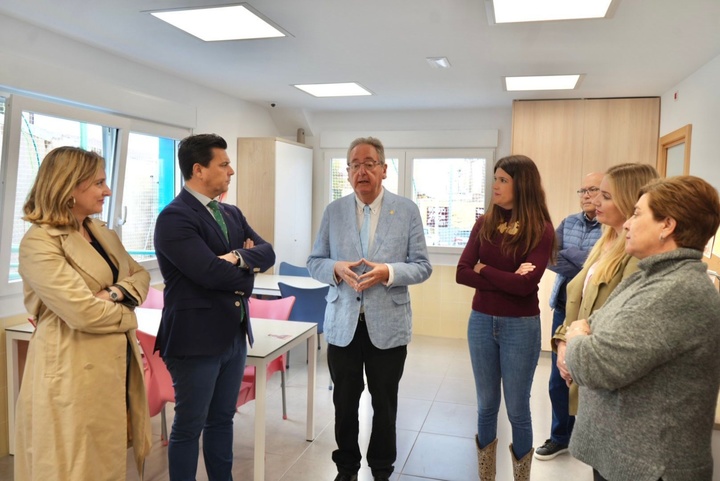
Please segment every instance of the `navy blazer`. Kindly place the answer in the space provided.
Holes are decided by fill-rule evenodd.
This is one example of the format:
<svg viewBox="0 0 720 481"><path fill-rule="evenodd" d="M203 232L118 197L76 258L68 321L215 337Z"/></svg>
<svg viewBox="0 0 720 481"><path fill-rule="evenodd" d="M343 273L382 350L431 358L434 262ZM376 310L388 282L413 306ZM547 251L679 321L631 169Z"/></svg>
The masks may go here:
<svg viewBox="0 0 720 481"><path fill-rule="evenodd" d="M228 229L229 243L211 213L190 193L183 189L179 195L157 217L154 240L159 267L165 281L163 313L155 347L163 357L218 355L229 347L238 329L243 328L241 305L248 312L248 298L252 294L255 270L264 271L275 264L275 254L271 245L254 232L238 208L228 204L219 204ZM218 257L234 249L240 250L248 269L239 268ZM251 249L242 249L243 243L249 237L256 245ZM252 345L252 333L249 319L244 328Z"/></svg>

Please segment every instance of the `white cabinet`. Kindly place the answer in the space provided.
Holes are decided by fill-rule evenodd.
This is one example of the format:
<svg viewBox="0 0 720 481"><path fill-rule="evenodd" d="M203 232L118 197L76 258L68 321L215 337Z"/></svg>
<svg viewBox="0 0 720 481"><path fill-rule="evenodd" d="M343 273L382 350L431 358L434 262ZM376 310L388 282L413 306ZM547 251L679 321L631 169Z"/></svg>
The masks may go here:
<svg viewBox="0 0 720 481"><path fill-rule="evenodd" d="M281 261L304 266L311 249L312 177L313 151L310 147L283 139L273 138L238 138L237 149L237 195L238 205L253 228L262 237L273 245L276 255L276 269Z"/></svg>

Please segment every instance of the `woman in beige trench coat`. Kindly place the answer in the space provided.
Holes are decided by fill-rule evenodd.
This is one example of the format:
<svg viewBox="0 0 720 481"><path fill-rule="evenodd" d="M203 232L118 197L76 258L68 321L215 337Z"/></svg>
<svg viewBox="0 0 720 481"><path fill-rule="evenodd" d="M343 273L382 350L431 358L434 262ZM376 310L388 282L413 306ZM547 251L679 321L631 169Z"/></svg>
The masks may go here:
<svg viewBox="0 0 720 481"><path fill-rule="evenodd" d="M603 224L603 234L591 251L582 270L567 286L566 321L556 330L551 345L558 355L557 366L563 378L569 384L569 412L571 416L576 416L578 409L578 386L572 382L565 363L566 332L571 323L579 319L588 319L591 314L602 306L613 291L622 281L638 270L638 260L625 252L625 238L624 223L632 216L641 186L659 177L655 168L647 164L633 163L626 163L613 166L607 171L600 185L600 191L593 201L596 207L597 220Z"/></svg>
<svg viewBox="0 0 720 481"><path fill-rule="evenodd" d="M135 334L137 323L134 308L146 298L150 275L130 257L114 232L90 216L102 212L103 202L111 193L105 182L104 159L97 154L73 147L60 147L50 152L44 159L24 208L25 220L33 224L20 242L19 272L23 280L25 306L38 324L32 337L16 410L15 481L122 481L126 479L127 449L132 445L138 471L142 477L144 459L150 449L150 428L142 365Z"/></svg>

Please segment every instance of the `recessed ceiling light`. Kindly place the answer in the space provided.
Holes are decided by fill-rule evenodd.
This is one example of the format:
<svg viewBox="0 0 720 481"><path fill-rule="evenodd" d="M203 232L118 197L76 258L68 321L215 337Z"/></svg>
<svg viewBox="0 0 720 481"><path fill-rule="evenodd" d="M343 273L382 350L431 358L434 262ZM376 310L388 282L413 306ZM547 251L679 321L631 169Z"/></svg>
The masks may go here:
<svg viewBox="0 0 720 481"><path fill-rule="evenodd" d="M434 68L450 68L450 64L448 59L445 57L427 57L426 60L431 67Z"/></svg>
<svg viewBox="0 0 720 481"><path fill-rule="evenodd" d="M577 74L573 75L562 75L540 76L505 77L506 91L512 91L548 90L571 90L577 87L580 75Z"/></svg>
<svg viewBox="0 0 720 481"><path fill-rule="evenodd" d="M316 97L331 97L354 96L359 96L372 95L372 93L360 85L354 82L348 83L338 83L316 84L303 84L293 85L297 88L306 92L307 93Z"/></svg>
<svg viewBox="0 0 720 481"><path fill-rule="evenodd" d="M490 0L486 0L488 13L494 17L494 23L507 23L564 20L575 19L600 18L607 16L612 0Z"/></svg>
<svg viewBox="0 0 720 481"><path fill-rule="evenodd" d="M252 10L245 4L239 4L230 6L190 9L155 11L148 13L204 41L220 41L283 37L287 34Z"/></svg>

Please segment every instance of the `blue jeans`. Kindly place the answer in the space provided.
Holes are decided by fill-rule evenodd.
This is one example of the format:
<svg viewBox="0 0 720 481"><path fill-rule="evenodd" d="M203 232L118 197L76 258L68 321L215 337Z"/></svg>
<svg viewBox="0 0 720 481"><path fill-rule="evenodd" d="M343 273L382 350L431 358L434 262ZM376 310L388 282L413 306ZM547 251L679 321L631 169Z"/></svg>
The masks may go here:
<svg viewBox="0 0 720 481"><path fill-rule="evenodd" d="M521 317L500 317L487 315L473 310L470 316L468 328L468 338L470 355L475 379L478 407L478 439L481 447L485 447L497 437L497 420L501 397L501 381L507 411L512 430L513 451L516 458L520 459L532 449L533 437L529 399L532 382L539 355L541 343L540 322L539 316Z"/></svg>
<svg viewBox="0 0 720 481"><path fill-rule="evenodd" d="M169 439L168 453L169 477L171 481L192 481L196 480L200 434L203 433L203 455L209 481L232 481L233 441L233 419L236 409L239 390L244 372L247 350L247 346L244 331L239 329L231 346L218 356L182 357L168 357L164 359L172 378L176 398L175 415Z"/></svg>
<svg viewBox="0 0 720 481"><path fill-rule="evenodd" d="M549 382L549 393L552 409L551 440L560 445L568 445L574 425L575 417L569 415L569 390L557 367L557 355L553 351L551 370ZM553 315L552 332L553 336L559 326L563 324L565 317L565 310L561 308L555 308Z"/></svg>

